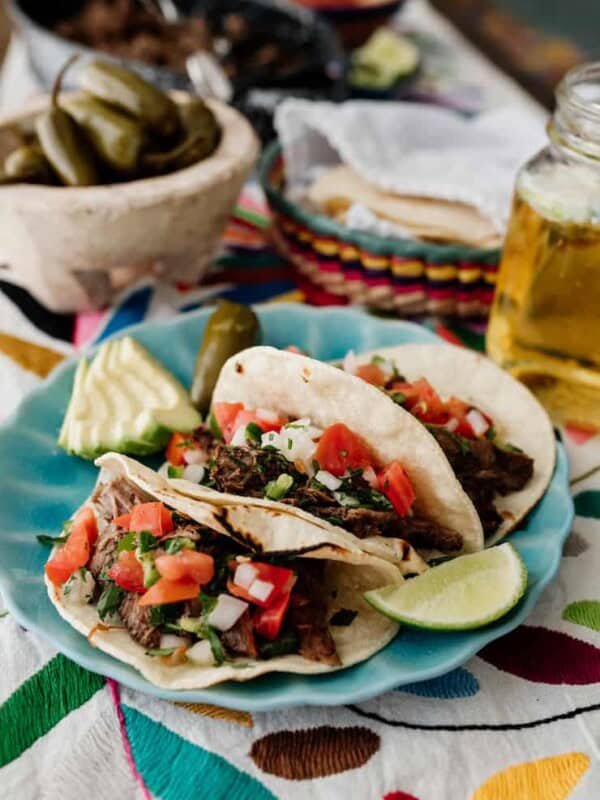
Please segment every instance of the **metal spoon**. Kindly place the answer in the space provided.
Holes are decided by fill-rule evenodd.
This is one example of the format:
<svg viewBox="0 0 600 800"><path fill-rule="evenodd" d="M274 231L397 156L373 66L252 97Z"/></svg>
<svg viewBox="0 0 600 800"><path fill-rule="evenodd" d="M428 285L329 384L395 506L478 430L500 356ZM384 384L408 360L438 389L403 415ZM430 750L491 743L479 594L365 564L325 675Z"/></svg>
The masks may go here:
<svg viewBox="0 0 600 800"><path fill-rule="evenodd" d="M210 97L227 102L232 99L234 92L232 84L219 63L212 53L200 49L186 58L186 68L188 76L196 93L201 96ZM164 19L170 23L176 23L182 19L182 15L173 0L141 0L146 9L152 6L155 12L157 7Z"/></svg>

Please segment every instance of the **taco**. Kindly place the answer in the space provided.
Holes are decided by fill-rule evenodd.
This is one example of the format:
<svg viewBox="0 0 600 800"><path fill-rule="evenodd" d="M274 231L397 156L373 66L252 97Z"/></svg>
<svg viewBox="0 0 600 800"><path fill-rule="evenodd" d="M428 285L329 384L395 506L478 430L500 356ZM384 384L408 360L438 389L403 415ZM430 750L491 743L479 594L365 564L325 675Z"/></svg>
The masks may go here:
<svg viewBox="0 0 600 800"><path fill-rule="evenodd" d="M484 541L480 520L438 444L416 418L393 404L381 391L329 365L298 354L265 347L253 347L238 354L225 363L214 391L210 425L189 434L174 435L167 450L166 472L178 492L222 506L238 503L241 496L255 507L293 510L297 517L328 533L346 531L361 539L363 548L394 561L406 572L416 571L420 560L414 549L454 555L481 550Z"/></svg>
<svg viewBox="0 0 600 800"><path fill-rule="evenodd" d="M48 594L61 616L100 649L138 669L152 683L170 689L203 688L226 680L245 681L267 672L322 673L360 662L384 647L394 637L398 626L369 607L362 596L366 590L403 580L395 565L365 553L353 537L304 523L291 512L266 509L260 513L242 500L234 507L220 508L179 495L159 474L124 456L107 453L96 462L102 468L94 493L72 518L65 541L56 546L45 568Z"/></svg>
<svg viewBox="0 0 600 800"><path fill-rule="evenodd" d="M497 542L518 524L545 492L554 470L556 448L552 425L542 406L526 387L481 354L448 344L409 344L355 356L349 353L344 362L344 369L386 392L393 402L413 415L431 434L443 451L481 520L487 545Z"/></svg>

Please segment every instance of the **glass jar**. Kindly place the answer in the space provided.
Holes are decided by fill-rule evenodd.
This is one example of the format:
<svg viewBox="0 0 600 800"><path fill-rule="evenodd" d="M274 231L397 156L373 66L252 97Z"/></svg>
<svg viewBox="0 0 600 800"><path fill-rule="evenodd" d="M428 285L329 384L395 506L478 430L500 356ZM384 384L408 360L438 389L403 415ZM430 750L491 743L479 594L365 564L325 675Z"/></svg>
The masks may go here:
<svg viewBox="0 0 600 800"><path fill-rule="evenodd" d="M547 127L550 144L521 168L517 176L512 212L504 247L487 339L489 356L534 390L555 421L600 426L600 62L570 71L556 90L557 108Z"/></svg>

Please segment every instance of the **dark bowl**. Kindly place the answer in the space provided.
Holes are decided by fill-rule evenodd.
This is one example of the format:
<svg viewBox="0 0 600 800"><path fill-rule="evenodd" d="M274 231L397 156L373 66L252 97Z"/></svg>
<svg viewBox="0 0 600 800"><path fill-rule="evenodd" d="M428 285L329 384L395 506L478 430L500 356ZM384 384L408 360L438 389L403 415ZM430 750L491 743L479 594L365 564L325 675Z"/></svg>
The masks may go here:
<svg viewBox="0 0 600 800"><path fill-rule="evenodd" d="M272 137L272 111L282 96L296 95L314 98L343 99L345 95L345 60L338 38L329 24L321 17L310 10L282 0L221 0L217 3L200 0L179 0L178 5L184 15L191 16L211 7L210 13L240 13L251 23L276 32L282 39L302 48L302 53L306 58L301 68L276 74L266 71L245 73L234 81L235 94L233 103L249 117L265 141ZM190 86L186 74L137 60L118 58L57 35L51 28L57 22L75 14L84 5L84 0L55 0L51 3L41 3L36 0L8 0L8 9L24 39L32 69L45 89L49 90L60 68L73 53L80 52L83 57L67 75L64 84L65 89L76 89L78 71L86 61L101 54L103 58L119 62L135 70L152 83L166 90L179 89L189 90Z"/></svg>
<svg viewBox="0 0 600 800"><path fill-rule="evenodd" d="M406 0L385 0L366 6L355 5L350 2L344 6L333 5L314 8L319 13L335 28L344 46L348 49L353 49L364 44L375 30L384 24L405 4Z"/></svg>

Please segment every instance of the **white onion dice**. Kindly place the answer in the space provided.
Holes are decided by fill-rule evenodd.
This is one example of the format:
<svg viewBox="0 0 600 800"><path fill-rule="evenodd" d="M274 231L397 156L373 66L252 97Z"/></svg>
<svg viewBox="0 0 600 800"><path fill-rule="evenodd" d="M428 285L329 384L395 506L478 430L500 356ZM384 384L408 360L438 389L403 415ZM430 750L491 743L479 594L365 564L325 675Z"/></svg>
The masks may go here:
<svg viewBox="0 0 600 800"><path fill-rule="evenodd" d="M208 617L208 624L213 627L221 631L226 631L233 627L248 607L247 603L235 597L225 594L219 594L215 607Z"/></svg>

